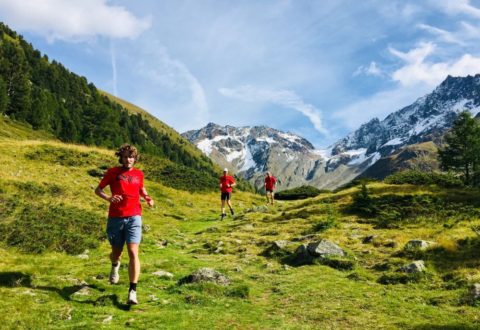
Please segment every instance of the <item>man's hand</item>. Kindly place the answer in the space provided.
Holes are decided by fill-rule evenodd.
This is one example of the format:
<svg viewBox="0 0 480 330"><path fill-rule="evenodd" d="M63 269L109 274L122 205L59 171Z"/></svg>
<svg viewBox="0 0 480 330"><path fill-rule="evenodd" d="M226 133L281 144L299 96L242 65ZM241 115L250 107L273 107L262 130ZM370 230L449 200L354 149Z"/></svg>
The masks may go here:
<svg viewBox="0 0 480 330"><path fill-rule="evenodd" d="M122 201L123 199L124 198L120 195L114 195L110 197L109 200L112 203L118 203Z"/></svg>
<svg viewBox="0 0 480 330"><path fill-rule="evenodd" d="M148 206L153 207L154 206L154 202L153 199L150 199L146 201Z"/></svg>

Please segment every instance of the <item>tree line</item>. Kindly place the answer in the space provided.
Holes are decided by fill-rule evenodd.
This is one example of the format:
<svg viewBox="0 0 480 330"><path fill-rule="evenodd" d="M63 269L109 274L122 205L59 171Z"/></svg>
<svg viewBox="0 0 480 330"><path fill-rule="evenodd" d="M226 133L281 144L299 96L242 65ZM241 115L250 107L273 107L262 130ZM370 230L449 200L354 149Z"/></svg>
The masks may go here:
<svg viewBox="0 0 480 330"><path fill-rule="evenodd" d="M212 162L205 156L197 156L189 152L169 135L158 131L140 114L131 114L119 104L111 101L97 90L94 84L88 82L86 78L76 75L54 60L50 61L47 55L43 55L30 44L25 41L22 36L11 30L4 24L0 22L0 114L30 124L33 129L49 131L62 141L114 148L125 142L133 143L143 152L168 159L175 163L191 168L213 178L216 174Z"/></svg>

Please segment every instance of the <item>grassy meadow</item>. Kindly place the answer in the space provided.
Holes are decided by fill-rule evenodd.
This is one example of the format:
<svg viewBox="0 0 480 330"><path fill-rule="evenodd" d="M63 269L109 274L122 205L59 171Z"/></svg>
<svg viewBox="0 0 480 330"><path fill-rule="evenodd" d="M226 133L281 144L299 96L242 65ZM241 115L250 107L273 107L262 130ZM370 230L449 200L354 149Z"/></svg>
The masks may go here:
<svg viewBox="0 0 480 330"><path fill-rule="evenodd" d="M146 180L146 188L157 204L151 210L144 205L144 233L141 251L142 270L138 290L140 305L125 306L128 286L127 259L124 255L119 285L108 285L109 262L108 257L109 247L104 234L108 204L93 194L104 168L117 165L111 150L64 144L20 126L0 120L0 160L4 168L0 181L0 296L2 300L0 328L13 329L73 328L202 329L478 329L480 325L478 304L467 296L469 287L480 280L479 238L470 227L480 225L480 193L476 190L372 182L367 185L370 205L376 210L366 215L354 207L360 187L356 186L333 193L322 193L316 197L298 201L280 201L274 206L265 206L263 196L238 192L232 196L236 215L219 220L219 197L217 193L191 193L166 187L157 182ZM284 256L265 257L263 252L275 240L288 240L287 255L300 245L320 238L332 240L347 252L348 267L337 267L338 263L291 266ZM180 285L177 281L201 267L211 267L227 275L232 281L231 286L223 287L208 283ZM417 277L397 272L398 267L420 259L425 261L427 271ZM411 238L437 242L425 251L407 251L404 246ZM159 269L174 273L173 279L164 279L152 274ZM366 236L373 236L367 243Z"/></svg>

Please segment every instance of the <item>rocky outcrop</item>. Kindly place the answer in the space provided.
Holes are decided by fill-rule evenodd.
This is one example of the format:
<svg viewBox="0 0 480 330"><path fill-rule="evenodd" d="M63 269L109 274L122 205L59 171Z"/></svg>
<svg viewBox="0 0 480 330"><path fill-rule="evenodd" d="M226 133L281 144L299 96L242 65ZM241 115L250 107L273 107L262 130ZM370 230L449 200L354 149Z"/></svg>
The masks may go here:
<svg viewBox="0 0 480 330"><path fill-rule="evenodd" d="M189 275L180 279L179 284L197 283L204 282L211 282L220 285L225 286L231 283L229 278L223 274L213 269L209 268L201 268Z"/></svg>

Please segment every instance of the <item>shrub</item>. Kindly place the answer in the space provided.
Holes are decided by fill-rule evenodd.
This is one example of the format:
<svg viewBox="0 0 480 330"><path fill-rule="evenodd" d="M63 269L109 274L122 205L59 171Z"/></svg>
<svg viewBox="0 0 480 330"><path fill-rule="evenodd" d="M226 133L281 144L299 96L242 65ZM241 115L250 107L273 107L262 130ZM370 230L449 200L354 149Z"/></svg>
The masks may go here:
<svg viewBox="0 0 480 330"><path fill-rule="evenodd" d="M353 196L353 201L350 207L351 211L369 216L373 215L377 212L376 207L373 201L369 191L365 183L363 183L360 190L355 194Z"/></svg>
<svg viewBox="0 0 480 330"><path fill-rule="evenodd" d="M296 200L309 198L318 196L320 194L326 192L331 192L328 190L321 190L312 186L305 186L307 185L303 186L278 192L275 194L275 198L279 200Z"/></svg>
<svg viewBox="0 0 480 330"><path fill-rule="evenodd" d="M385 178L384 182L391 184L402 184L425 185L430 185L434 184L442 187L449 188L460 187L464 186L463 182L457 177L449 173L428 172L424 172L416 170L406 170L399 172L395 173Z"/></svg>

